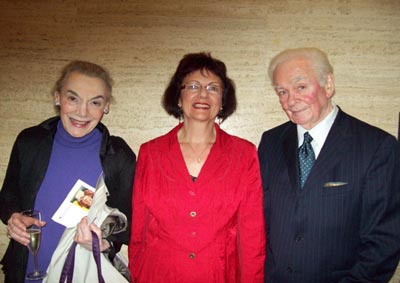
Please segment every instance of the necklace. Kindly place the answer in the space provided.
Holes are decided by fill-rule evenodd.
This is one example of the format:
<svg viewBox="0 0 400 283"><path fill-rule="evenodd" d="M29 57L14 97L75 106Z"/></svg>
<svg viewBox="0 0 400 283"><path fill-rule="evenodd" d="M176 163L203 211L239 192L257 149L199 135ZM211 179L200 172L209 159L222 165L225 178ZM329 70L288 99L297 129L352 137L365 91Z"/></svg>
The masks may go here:
<svg viewBox="0 0 400 283"><path fill-rule="evenodd" d="M196 151L191 144L191 143L188 142L187 144L188 144L190 148L193 152L196 158L197 163L201 163L202 160L201 157L208 147L209 147L210 143L207 143L204 148L199 152L201 153L197 153Z"/></svg>
<svg viewBox="0 0 400 283"><path fill-rule="evenodd" d="M183 127L182 131L179 131L178 136L178 140L181 146L187 145L193 153L194 155L194 159L197 164L201 164L201 163L204 159L202 157L207 150L208 149L214 144L215 140L215 134L214 132L210 134L210 140L209 138L207 143L206 141L204 147L200 146L204 143L200 142L196 143L192 143L189 141L191 140L186 138L186 133ZM201 149L196 151L192 144L193 144L197 145L197 149Z"/></svg>

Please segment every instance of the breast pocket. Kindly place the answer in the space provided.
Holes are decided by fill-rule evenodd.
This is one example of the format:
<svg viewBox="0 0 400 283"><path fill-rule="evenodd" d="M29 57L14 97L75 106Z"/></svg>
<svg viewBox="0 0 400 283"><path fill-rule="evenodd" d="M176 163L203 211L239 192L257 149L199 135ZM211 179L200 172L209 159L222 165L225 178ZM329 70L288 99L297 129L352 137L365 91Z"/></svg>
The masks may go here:
<svg viewBox="0 0 400 283"><path fill-rule="evenodd" d="M328 181L330 182L325 182L322 187L322 194L325 196L340 195L349 193L351 191L351 187L349 183L344 181Z"/></svg>

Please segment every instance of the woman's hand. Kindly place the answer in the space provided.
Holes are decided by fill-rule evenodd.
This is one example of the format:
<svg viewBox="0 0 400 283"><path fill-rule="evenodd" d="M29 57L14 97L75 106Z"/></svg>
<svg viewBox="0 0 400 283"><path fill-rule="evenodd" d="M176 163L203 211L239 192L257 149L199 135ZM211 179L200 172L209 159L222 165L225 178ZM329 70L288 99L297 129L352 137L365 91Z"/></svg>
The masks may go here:
<svg viewBox="0 0 400 283"><path fill-rule="evenodd" d="M23 215L20 213L13 213L9 219L7 225L7 230L8 230L7 234L9 238L11 238L25 246L29 246L28 245L30 241L30 235L26 232L27 228L28 227L34 224L38 226L43 227L46 223L45 221L41 221L37 219L27 216Z"/></svg>
<svg viewBox="0 0 400 283"><path fill-rule="evenodd" d="M92 249L92 236L91 231L92 231L96 233L99 239L100 245L100 251L104 251L110 247L110 245L108 241L102 238L102 230L93 223L89 225L87 217L83 217L80 222L77 226L77 231L75 235L74 240L76 242L86 249L91 251Z"/></svg>

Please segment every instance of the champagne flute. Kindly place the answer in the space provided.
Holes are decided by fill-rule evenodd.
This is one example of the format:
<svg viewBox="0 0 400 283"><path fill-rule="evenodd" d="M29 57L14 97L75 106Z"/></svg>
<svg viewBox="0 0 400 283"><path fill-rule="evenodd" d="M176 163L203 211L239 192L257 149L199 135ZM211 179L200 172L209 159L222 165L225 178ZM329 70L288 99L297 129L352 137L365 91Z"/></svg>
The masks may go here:
<svg viewBox="0 0 400 283"><path fill-rule="evenodd" d="M34 224L28 227L26 232L29 233L30 237L30 242L28 246L28 248L30 252L33 256L34 262L34 271L26 275L26 279L29 280L35 280L42 279L47 275L45 271L39 271L38 266L38 261L37 254L40 246L41 238L41 227ZM39 211L33 210L28 210L21 213L25 216L26 216L41 220L41 215Z"/></svg>

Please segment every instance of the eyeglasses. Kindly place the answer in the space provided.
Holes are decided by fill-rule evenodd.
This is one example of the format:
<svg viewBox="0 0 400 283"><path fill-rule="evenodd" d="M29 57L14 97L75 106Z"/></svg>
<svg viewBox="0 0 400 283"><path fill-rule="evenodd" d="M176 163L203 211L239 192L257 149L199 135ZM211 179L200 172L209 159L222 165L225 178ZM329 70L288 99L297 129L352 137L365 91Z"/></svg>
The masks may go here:
<svg viewBox="0 0 400 283"><path fill-rule="evenodd" d="M204 88L208 94L217 95L221 95L223 90L223 87L220 86L212 83L205 86L203 86L199 83L195 82L190 82L186 84L184 84L181 88L181 89L188 93L195 94L196 94L200 93L202 88Z"/></svg>

